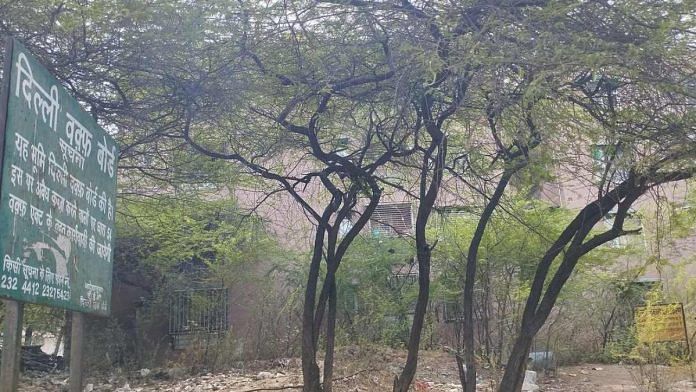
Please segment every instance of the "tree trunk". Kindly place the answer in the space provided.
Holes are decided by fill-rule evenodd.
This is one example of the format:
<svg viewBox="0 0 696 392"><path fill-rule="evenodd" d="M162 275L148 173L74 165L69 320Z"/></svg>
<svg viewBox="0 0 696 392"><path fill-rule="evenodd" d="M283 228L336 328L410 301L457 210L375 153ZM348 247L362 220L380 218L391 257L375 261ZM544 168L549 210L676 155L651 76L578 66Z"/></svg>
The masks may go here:
<svg viewBox="0 0 696 392"><path fill-rule="evenodd" d="M455 356L457 367L460 382L463 386L466 382L466 376L464 366L464 362L462 358L459 354L455 354Z"/></svg>
<svg viewBox="0 0 696 392"><path fill-rule="evenodd" d="M506 366L502 380L498 389L498 392L520 392L523 384L527 365L529 352L533 339L534 333L530 334L520 334L514 345Z"/></svg>
<svg viewBox="0 0 696 392"><path fill-rule="evenodd" d="M393 392L407 392L415 374L417 367L418 354L422 331L428 304L429 296L431 249L427 246L419 251L419 290L413 322L411 329L407 348L408 350L407 360L404 368L399 377L394 380Z"/></svg>
<svg viewBox="0 0 696 392"><path fill-rule="evenodd" d="M447 148L447 138L438 130L432 130L428 130L432 137L430 153L424 155L421 167L419 189L420 199L416 216L415 229L415 240L419 273L419 289L413 321L409 338L407 359L404 368L399 376L394 378L393 392L407 392L417 369L418 354L422 331L429 299L430 267L432 250L427 240L426 227L435 202L438 196L442 180L444 164ZM436 162L432 170L432 178L429 185L427 181L431 157ZM431 155L436 148L438 153Z"/></svg>
<svg viewBox="0 0 696 392"><path fill-rule="evenodd" d="M70 366L70 361L71 341L72 319L72 312L67 310L66 310L64 315L65 319L65 324L64 346L63 355L65 367L67 370Z"/></svg>
<svg viewBox="0 0 696 392"><path fill-rule="evenodd" d="M303 340L303 373L305 382L303 391L319 391L330 392L332 388L337 308L336 272L348 247L366 224L378 204L381 197L381 191L375 181L368 181L373 192L368 206L339 244L337 227L346 219L355 204L347 201L339 212L334 227L329 226L327 211L335 212L337 204L327 207L323 219L321 242L318 234L315 240L315 250L312 267L314 269L314 261L318 262L315 270L310 268L310 273L317 273L311 277L314 282L314 295L306 297L306 303L314 304L316 299L316 291L320 262L323 256L324 234L327 233L326 244L326 261L327 269L323 285L316 306L310 311L306 310L303 321L303 331L311 329L312 354L306 357L308 362L312 360L314 367L309 364L305 369L305 358L304 354L305 344ZM324 359L324 372L323 387L319 376L319 370L316 364L316 354L324 313L328 306L326 333L326 351ZM306 381L311 378L311 385ZM305 337L309 339L309 334Z"/></svg>
<svg viewBox="0 0 696 392"><path fill-rule="evenodd" d="M322 392L320 374L316 359L316 343L315 335L320 332L314 328L315 307L317 287L324 241L325 227L323 223L320 223L315 234L314 246L312 258L310 265L307 284L305 292L303 311L302 338L301 358L303 374L303 392ZM327 220L331 212L328 207L324 212L324 216Z"/></svg>
<svg viewBox="0 0 696 392"><path fill-rule="evenodd" d="M548 318L563 287L569 278L580 258L585 254L595 248L622 235L624 221L633 202L649 188L644 185L635 183L632 177L581 210L542 257L538 265L523 312L521 331L514 344L498 392L519 392L523 383L529 351L534 337ZM618 208L613 227L607 231L596 235L585 241L591 230L604 214L617 204ZM554 259L563 252L562 261L553 274L550 280L546 283Z"/></svg>
<svg viewBox="0 0 696 392"><path fill-rule="evenodd" d="M302 354L301 358L303 374L303 392L322 392L319 368L316 361L316 349L314 343L313 320L308 325L305 319L303 322L302 341ZM305 313L309 311L313 312L314 308L313 304L305 302L304 309Z"/></svg>
<svg viewBox="0 0 696 392"><path fill-rule="evenodd" d="M32 345L33 332L33 328L32 326L28 326L25 330L24 343L26 346Z"/></svg>
<svg viewBox="0 0 696 392"><path fill-rule="evenodd" d="M474 287L476 279L476 272L478 261L478 251L484 235L487 225L500 201L512 175L522 166L519 165L514 168L504 172L499 181L493 194L486 205L480 218L470 244L467 256L466 272L464 285L463 302L463 324L465 375L465 382L462 386L464 392L475 392L476 388L476 373L474 329L473 311L474 301Z"/></svg>
<svg viewBox="0 0 696 392"><path fill-rule="evenodd" d="M464 382L462 385L463 392L475 392L476 388L476 374L477 372L475 364L475 349L473 344L474 340L474 336L473 325L469 325L468 327L464 327L463 333L464 341Z"/></svg>
<svg viewBox="0 0 696 392"><path fill-rule="evenodd" d="M57 335L56 344L54 349L52 353L53 356L57 356L59 354L60 350L60 345L62 344L63 340L63 336L64 336L66 332L66 328L65 324L64 324L59 331Z"/></svg>
<svg viewBox="0 0 696 392"><path fill-rule="evenodd" d="M326 337L326 351L324 361L324 369L323 392L332 392L332 382L334 359L335 334L337 303L337 291L335 279L335 275L332 274L331 281L326 284L330 284L329 291L327 320Z"/></svg>

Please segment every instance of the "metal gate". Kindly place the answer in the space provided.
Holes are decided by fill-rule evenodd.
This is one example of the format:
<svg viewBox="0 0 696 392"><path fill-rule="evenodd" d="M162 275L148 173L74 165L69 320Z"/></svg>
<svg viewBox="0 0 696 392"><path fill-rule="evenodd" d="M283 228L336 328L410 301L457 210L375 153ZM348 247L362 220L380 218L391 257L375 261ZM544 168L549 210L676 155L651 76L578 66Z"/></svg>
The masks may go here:
<svg viewBox="0 0 696 392"><path fill-rule="evenodd" d="M228 288L198 288L192 289L176 290L172 292L169 309L169 334L174 338L174 348L185 348L195 337L205 337L205 335L218 335L228 329Z"/></svg>

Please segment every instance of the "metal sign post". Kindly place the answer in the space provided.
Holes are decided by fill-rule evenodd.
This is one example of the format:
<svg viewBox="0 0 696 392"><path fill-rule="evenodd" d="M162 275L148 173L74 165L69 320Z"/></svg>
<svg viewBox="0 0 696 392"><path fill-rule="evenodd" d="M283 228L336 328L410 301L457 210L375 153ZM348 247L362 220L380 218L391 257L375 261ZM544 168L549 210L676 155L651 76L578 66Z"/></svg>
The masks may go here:
<svg viewBox="0 0 696 392"><path fill-rule="evenodd" d="M3 304L5 309L5 317L3 325L3 335L2 356L0 366L0 392L14 392L17 388L19 372L21 351L21 335L23 320L23 312L24 308L23 303L13 300L3 300ZM3 175L2 164L4 155L5 132L7 117L7 111L9 96L11 61L14 45L14 40L8 39L5 46L5 60L3 68L3 76L2 85L0 89L0 183L1 185Z"/></svg>
<svg viewBox="0 0 696 392"><path fill-rule="evenodd" d="M4 300L5 316L3 332L4 334L2 350L2 361L0 364L0 392L13 392L17 390L19 372L21 349L21 339L23 312L24 304L20 302L12 300Z"/></svg>
<svg viewBox="0 0 696 392"><path fill-rule="evenodd" d="M84 335L84 315L79 312L72 312L71 342L70 355L70 381L69 392L82 392L83 382L83 357Z"/></svg>

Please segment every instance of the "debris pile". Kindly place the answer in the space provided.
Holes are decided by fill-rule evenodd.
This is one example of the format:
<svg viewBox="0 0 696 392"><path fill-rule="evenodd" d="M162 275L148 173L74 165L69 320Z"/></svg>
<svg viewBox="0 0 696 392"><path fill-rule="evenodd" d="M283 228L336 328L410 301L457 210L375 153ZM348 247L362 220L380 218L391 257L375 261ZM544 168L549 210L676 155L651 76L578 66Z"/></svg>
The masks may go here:
<svg viewBox="0 0 696 392"><path fill-rule="evenodd" d="M21 355L21 369L24 371L28 371L49 372L64 370L64 361L62 356L52 355L44 353L41 349L41 345L31 345L29 346L22 346Z"/></svg>

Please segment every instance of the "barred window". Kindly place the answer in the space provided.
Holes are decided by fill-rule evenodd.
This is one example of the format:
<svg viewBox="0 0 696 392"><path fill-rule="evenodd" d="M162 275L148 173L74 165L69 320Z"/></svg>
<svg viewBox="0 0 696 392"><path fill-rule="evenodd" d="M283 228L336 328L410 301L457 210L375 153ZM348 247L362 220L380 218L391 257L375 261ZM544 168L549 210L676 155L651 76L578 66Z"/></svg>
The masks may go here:
<svg viewBox="0 0 696 392"><path fill-rule="evenodd" d="M377 206L370 220L371 231L373 235L398 236L408 234L412 232L413 224L412 208L410 203L393 203L389 204L383 204Z"/></svg>

